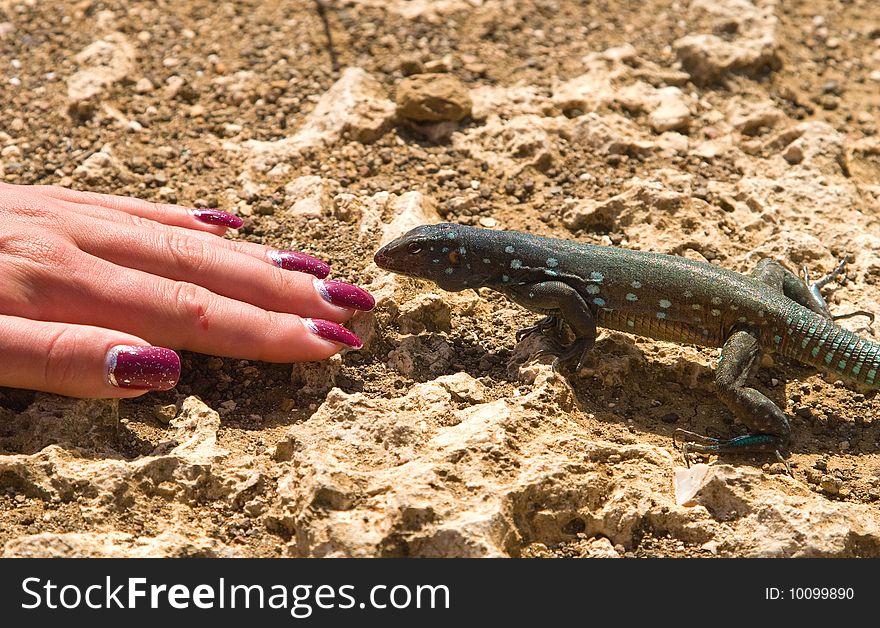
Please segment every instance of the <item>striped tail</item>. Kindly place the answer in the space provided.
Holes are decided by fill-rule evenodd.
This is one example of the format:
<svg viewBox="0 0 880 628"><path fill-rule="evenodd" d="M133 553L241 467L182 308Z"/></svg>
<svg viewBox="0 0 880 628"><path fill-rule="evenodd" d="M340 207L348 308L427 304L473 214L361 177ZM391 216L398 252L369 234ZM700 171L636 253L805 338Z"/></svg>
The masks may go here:
<svg viewBox="0 0 880 628"><path fill-rule="evenodd" d="M840 327L830 320L793 302L784 315L785 327L777 328L772 339L778 353L815 367L827 373L839 376L846 381L863 384L875 388L880 388L880 344L873 342Z"/></svg>

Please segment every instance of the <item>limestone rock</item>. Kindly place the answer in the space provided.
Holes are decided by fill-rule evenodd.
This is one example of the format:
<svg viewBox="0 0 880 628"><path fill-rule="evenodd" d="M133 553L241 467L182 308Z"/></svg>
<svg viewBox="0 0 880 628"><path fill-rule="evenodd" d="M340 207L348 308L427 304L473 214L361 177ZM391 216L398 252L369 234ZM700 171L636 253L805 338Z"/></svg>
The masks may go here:
<svg viewBox="0 0 880 628"><path fill-rule="evenodd" d="M91 154L80 164L76 168L73 173L74 177L89 184L121 182L126 183L133 181L135 177L125 165L125 164L116 157L112 148L109 144L105 144L100 151Z"/></svg>
<svg viewBox="0 0 880 628"><path fill-rule="evenodd" d="M876 514L867 514L865 507L852 504L831 502L816 495L804 485L785 477L786 493L767 489L758 482L762 474L758 470L719 464L711 468L694 494L693 502L707 509L718 521L732 521L742 536L726 538L720 546L747 557L792 557L859 556L864 548L877 548L880 541L880 521Z"/></svg>
<svg viewBox="0 0 880 628"><path fill-rule="evenodd" d="M518 115L527 114L541 114L544 106L539 90L533 86L524 85L502 86L495 86L481 85L469 91L472 103L471 117L476 120L484 120L493 115L508 118Z"/></svg>
<svg viewBox="0 0 880 628"><path fill-rule="evenodd" d="M691 114L681 90L676 87L666 87L656 91L656 107L650 114L651 128L660 133L667 131L687 131L691 121Z"/></svg>
<svg viewBox="0 0 880 628"><path fill-rule="evenodd" d="M331 179L324 179L318 176L308 175L299 177L285 185L285 211L300 218L315 218L331 213L334 203L333 198L340 190L338 182Z"/></svg>
<svg viewBox="0 0 880 628"><path fill-rule="evenodd" d="M691 0L690 11L694 22L702 21L708 31L733 32L737 35L730 41L710 32L701 32L688 35L674 42L673 47L684 68L689 72L693 81L699 84L719 83L730 73L758 74L778 65L776 32L777 20L774 14L776 0Z"/></svg>
<svg viewBox="0 0 880 628"><path fill-rule="evenodd" d="M397 319L402 334L418 334L426 330L435 331L451 331L451 307L440 295L432 293L424 293L407 302L400 308L400 313Z"/></svg>
<svg viewBox="0 0 880 628"><path fill-rule="evenodd" d="M448 74L416 74L406 78L398 85L396 99L397 113L399 117L418 122L459 121L471 113L472 101L465 86L455 76Z"/></svg>
<svg viewBox="0 0 880 628"><path fill-rule="evenodd" d="M420 225L440 222L433 200L420 192L412 191L392 199L389 203L393 218L383 228L379 246L384 245L415 227Z"/></svg>
<svg viewBox="0 0 880 628"><path fill-rule="evenodd" d="M89 117L94 110L94 101L108 86L128 78L134 69L136 57L135 49L123 33L113 32L94 42L77 54L75 58L81 69L68 78L67 84L68 90L69 112L76 117L84 118Z"/></svg>
<svg viewBox="0 0 880 628"><path fill-rule="evenodd" d="M548 117L526 114L506 120L496 116L490 117L484 125L455 135L453 139L453 144L455 148L483 161L493 168L513 177L528 167L541 171L547 171L558 159L558 138L568 136L571 124L566 118Z"/></svg>
<svg viewBox="0 0 880 628"><path fill-rule="evenodd" d="M2 557L35 558L157 558L234 557L240 555L238 551L228 547L213 539L203 538L189 538L177 532L169 531L155 537L140 537L118 531L103 533L45 533L21 537L9 541L3 549Z"/></svg>
<svg viewBox="0 0 880 628"><path fill-rule="evenodd" d="M578 204L563 215L563 224L568 228L573 230L589 227L601 226L606 229L627 220L625 212L627 207L635 207L649 205L656 211L669 212L682 205L686 200L683 195L669 190L665 190L662 185L650 182L632 183L627 191L603 201L588 199Z"/></svg>
<svg viewBox="0 0 880 628"><path fill-rule="evenodd" d="M270 171L276 164L293 158L310 149L338 142L345 137L361 142L369 142L378 139L391 127L395 119L395 105L389 99L378 81L361 68L351 67L345 69L341 76L322 97L296 133L289 137L274 142L250 141L243 146L252 154L251 166L262 172Z"/></svg>
<svg viewBox="0 0 880 628"><path fill-rule="evenodd" d="M325 393L335 386L336 378L341 371L342 363L340 356L336 355L321 362L298 363L292 364L290 383L297 389L298 393L304 396L313 396Z"/></svg>

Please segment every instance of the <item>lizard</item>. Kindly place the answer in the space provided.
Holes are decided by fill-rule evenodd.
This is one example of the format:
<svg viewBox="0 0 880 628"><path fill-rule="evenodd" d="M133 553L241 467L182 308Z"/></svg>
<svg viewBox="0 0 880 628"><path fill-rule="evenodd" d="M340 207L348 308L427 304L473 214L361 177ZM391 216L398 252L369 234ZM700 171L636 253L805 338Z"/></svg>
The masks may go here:
<svg viewBox="0 0 880 628"><path fill-rule="evenodd" d="M579 371L596 340L598 326L664 341L722 348L714 378L719 399L750 432L721 440L680 430L692 438L691 451L712 453L761 452L790 453L791 425L785 413L768 397L747 383L759 366L762 353L780 354L867 388L880 388L880 345L841 327L834 320L855 315L874 316L864 310L834 317L819 290L842 272L847 257L830 273L811 284L771 258L762 258L748 276L713 264L672 255L596 245L514 231L486 229L447 223L418 226L380 248L373 257L379 268L435 282L441 289L452 292L484 287L497 291L525 309L546 315L540 322L517 332L517 341L533 333L549 334L561 351L553 364L555 371ZM560 345L563 321L575 339L566 347Z"/></svg>

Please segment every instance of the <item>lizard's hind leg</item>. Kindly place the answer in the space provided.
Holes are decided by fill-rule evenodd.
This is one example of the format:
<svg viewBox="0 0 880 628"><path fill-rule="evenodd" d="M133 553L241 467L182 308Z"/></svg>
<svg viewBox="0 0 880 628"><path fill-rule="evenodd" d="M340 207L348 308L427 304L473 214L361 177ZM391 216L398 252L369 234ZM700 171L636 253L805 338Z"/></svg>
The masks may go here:
<svg viewBox="0 0 880 628"><path fill-rule="evenodd" d="M724 345L716 372L716 387L718 396L740 421L753 431L749 434L724 440L700 437L698 441L689 443L686 447L693 451L714 453L737 452L786 452L789 444L791 429L787 417L775 403L759 391L746 385L749 377L755 372L760 362L761 349L756 335L750 331L743 330L733 333Z"/></svg>
<svg viewBox="0 0 880 628"><path fill-rule="evenodd" d="M762 258L751 272L750 276L778 291L803 306L829 319L833 318L826 303L818 290L833 279L841 271L841 265L833 272L812 285L808 285L805 281L772 258Z"/></svg>
<svg viewBox="0 0 880 628"><path fill-rule="evenodd" d="M787 269L778 262L770 258L762 258L750 274L750 276L781 292L787 297L830 320L838 320L855 316L867 316L873 324L875 316L871 312L860 310L840 315L832 315L821 293L823 287L841 275L850 256L845 256L834 270L811 283L807 268L803 268L803 279Z"/></svg>

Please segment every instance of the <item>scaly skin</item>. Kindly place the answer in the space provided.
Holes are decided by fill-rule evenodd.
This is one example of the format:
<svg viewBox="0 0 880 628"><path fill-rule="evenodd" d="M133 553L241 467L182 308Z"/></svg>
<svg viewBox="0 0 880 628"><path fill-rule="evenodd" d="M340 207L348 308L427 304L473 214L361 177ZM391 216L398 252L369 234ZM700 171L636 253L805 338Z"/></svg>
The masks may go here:
<svg viewBox="0 0 880 628"><path fill-rule="evenodd" d="M453 224L419 226L383 247L375 255L376 264L385 269L432 281L449 292L482 287L497 290L524 307L550 316L534 327L523 330L521 334L555 331L560 318L572 329L575 339L553 366L568 369L579 367L595 340L597 326L668 341L723 348L715 378L720 399L753 431L749 435L692 447L704 451L787 451L791 430L785 414L768 398L745 382L758 366L761 352L779 353L856 383L880 389L880 346L835 325L820 294L773 260L762 260L750 276L708 264L675 256L598 246L516 232L481 229Z"/></svg>

